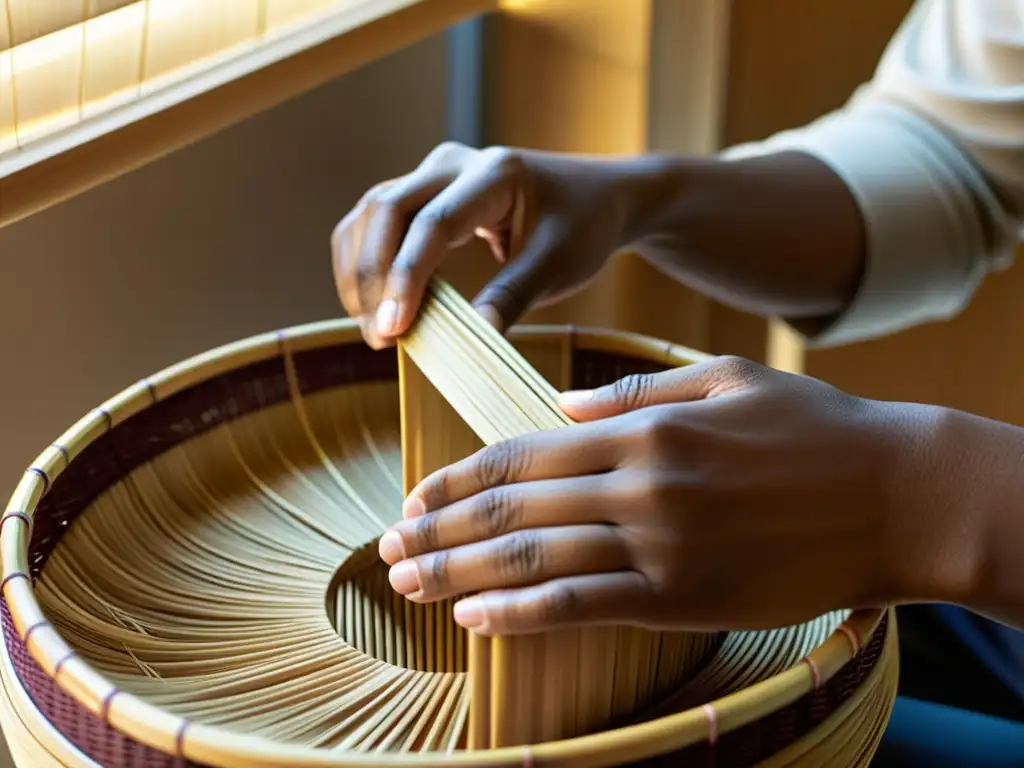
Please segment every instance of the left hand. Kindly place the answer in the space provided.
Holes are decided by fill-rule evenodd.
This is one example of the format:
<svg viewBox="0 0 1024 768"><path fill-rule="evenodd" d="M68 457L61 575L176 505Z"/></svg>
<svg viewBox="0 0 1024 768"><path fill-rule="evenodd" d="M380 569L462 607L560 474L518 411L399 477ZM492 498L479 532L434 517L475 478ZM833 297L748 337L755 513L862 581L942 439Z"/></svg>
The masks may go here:
<svg viewBox="0 0 1024 768"><path fill-rule="evenodd" d="M393 588L419 603L470 594L454 608L457 622L481 634L514 634L592 623L629 624L660 629L768 628L808 620L828 610L882 604L908 597L920 585L908 568L928 561L941 526L917 517L924 496L942 493L929 475L933 408L858 399L811 378L782 373L736 358L721 358L655 375L632 376L599 390L563 394L563 408L580 423L495 444L422 480L406 500L403 519L380 539Z"/></svg>

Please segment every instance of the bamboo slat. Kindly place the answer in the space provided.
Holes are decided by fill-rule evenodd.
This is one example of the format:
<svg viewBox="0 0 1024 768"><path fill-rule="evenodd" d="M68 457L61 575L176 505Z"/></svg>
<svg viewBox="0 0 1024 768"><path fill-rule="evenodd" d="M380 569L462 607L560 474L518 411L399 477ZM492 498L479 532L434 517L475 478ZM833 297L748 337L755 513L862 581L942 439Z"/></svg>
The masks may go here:
<svg viewBox="0 0 1024 768"><path fill-rule="evenodd" d="M102 15L108 12L133 3L138 0L0 0L0 52L7 49Z"/></svg>

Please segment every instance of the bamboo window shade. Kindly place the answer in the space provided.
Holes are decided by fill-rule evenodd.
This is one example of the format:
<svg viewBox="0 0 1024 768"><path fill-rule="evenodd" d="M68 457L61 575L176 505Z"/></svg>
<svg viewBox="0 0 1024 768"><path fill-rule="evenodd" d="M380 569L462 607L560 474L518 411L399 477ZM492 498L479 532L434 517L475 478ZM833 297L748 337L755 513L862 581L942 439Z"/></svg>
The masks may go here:
<svg viewBox="0 0 1024 768"><path fill-rule="evenodd" d="M494 8L497 0L0 0L0 225L14 221L157 158L475 14Z"/></svg>

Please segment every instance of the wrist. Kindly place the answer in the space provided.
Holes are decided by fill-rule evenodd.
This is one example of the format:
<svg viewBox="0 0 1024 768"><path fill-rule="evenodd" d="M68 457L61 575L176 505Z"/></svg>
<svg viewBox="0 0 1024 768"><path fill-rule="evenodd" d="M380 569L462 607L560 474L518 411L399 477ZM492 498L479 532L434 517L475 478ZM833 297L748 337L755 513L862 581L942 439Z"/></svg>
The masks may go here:
<svg viewBox="0 0 1024 768"><path fill-rule="evenodd" d="M955 436L962 458L958 485L962 488L958 522L965 534L976 548L976 574L960 593L947 600L1019 625L1024 621L1024 428L960 412Z"/></svg>
<svg viewBox="0 0 1024 768"><path fill-rule="evenodd" d="M891 602L941 602L976 608L1004 604L1021 604L1020 562L1024 551L1021 537L1024 527L1024 430L955 410L933 406L886 404L906 425L891 464L889 501L891 516L887 546Z"/></svg>
<svg viewBox="0 0 1024 768"><path fill-rule="evenodd" d="M669 217L677 217L682 202L694 187L694 179L700 164L710 160L657 154L645 154L615 162L613 167L615 195L620 207L622 225L620 229L617 247L624 248L657 236L674 227L666 227Z"/></svg>

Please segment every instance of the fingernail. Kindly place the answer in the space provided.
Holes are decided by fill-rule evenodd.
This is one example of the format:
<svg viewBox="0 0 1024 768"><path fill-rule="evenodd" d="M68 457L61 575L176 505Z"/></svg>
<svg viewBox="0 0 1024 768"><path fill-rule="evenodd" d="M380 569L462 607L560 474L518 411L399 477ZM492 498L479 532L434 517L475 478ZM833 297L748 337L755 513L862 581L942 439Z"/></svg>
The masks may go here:
<svg viewBox="0 0 1024 768"><path fill-rule="evenodd" d="M376 321L377 329L381 334L389 335L393 333L397 325L398 317L398 303L392 299L387 299L379 305L376 315Z"/></svg>
<svg viewBox="0 0 1024 768"><path fill-rule="evenodd" d="M584 406L593 401L596 393L592 390L581 390L577 391L568 391L561 393L560 398L563 404L571 406Z"/></svg>
<svg viewBox="0 0 1024 768"><path fill-rule="evenodd" d="M387 531L381 537L379 541L379 556L389 565L405 559L404 545L400 535L394 531Z"/></svg>
<svg viewBox="0 0 1024 768"><path fill-rule="evenodd" d="M498 312L493 306L484 304L477 307L477 311L489 324L499 330L503 330L503 320Z"/></svg>
<svg viewBox="0 0 1024 768"><path fill-rule="evenodd" d="M456 603L453 609L453 615L456 622L467 629L474 629L484 624L485 618L482 601L478 598L469 598Z"/></svg>
<svg viewBox="0 0 1024 768"><path fill-rule="evenodd" d="M392 567L389 572L389 580L393 588L401 594L406 595L420 590L418 571L414 562L410 560L403 560Z"/></svg>
<svg viewBox="0 0 1024 768"><path fill-rule="evenodd" d="M424 515L427 511L424 503L419 497L409 497L404 501L402 510L403 518L407 519Z"/></svg>

